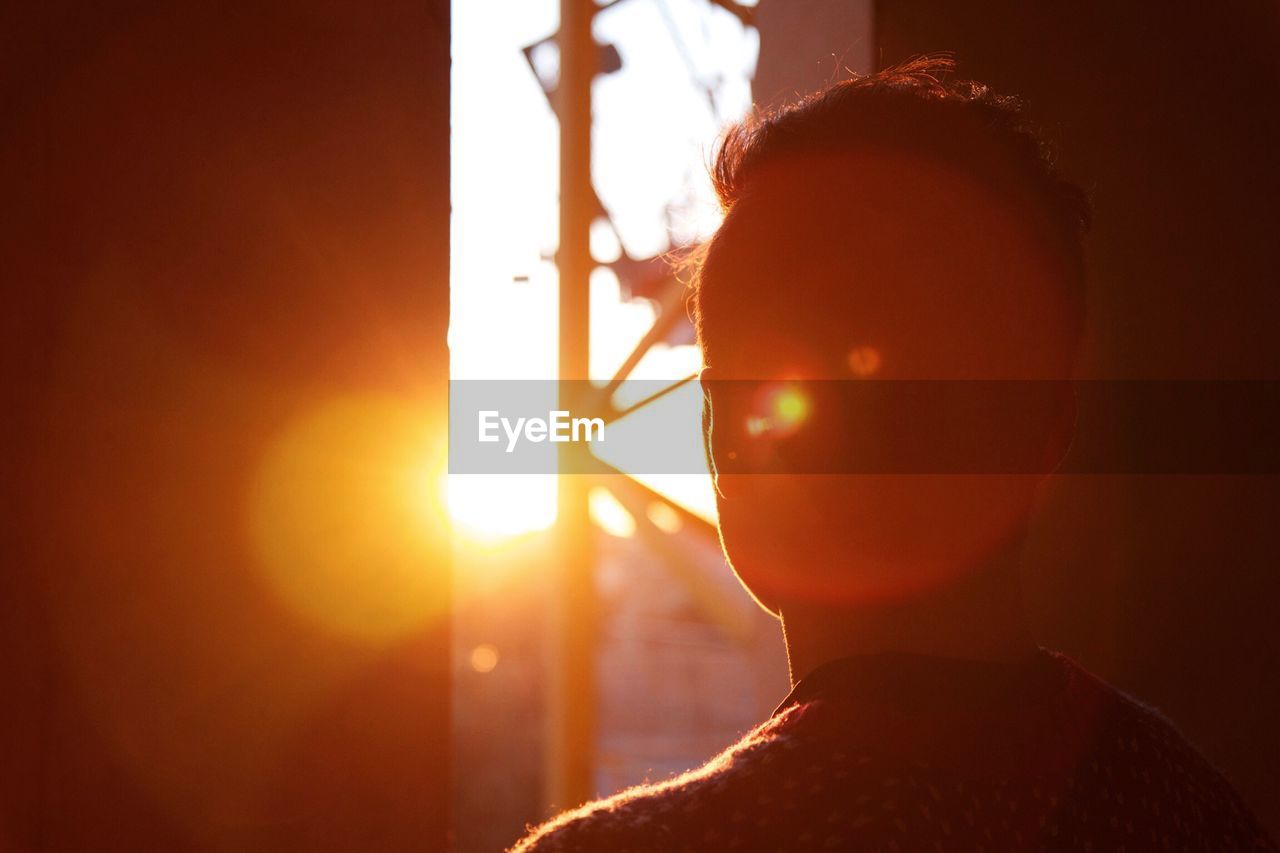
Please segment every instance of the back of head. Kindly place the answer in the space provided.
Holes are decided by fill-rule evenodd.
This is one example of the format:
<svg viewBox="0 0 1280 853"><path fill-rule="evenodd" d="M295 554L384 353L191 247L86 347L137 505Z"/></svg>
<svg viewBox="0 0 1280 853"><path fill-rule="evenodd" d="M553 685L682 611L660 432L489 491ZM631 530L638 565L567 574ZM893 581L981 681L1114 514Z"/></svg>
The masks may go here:
<svg viewBox="0 0 1280 853"><path fill-rule="evenodd" d="M925 59L840 83L788 107L731 128L717 154L712 173L726 218L700 257L694 301L708 402L708 450L718 474L722 536L730 561L750 588L771 607L791 597L836 601L908 595L958 576L1019 533L1036 477L970 473L856 474L819 460L843 458L841 445L857 442L847 420L836 423L801 385L780 392L769 383L820 380L835 384L927 380L1042 380L1068 377L1083 316L1083 237L1088 209L1081 193L1056 173L1039 139L1021 118L1017 102L970 81L948 82L949 60ZM787 442L804 445L815 464L790 473L785 467L739 470L734 464L779 435L756 410L762 398L776 405L780 394L793 396ZM892 427L932 442L949 440L925 422Z"/></svg>

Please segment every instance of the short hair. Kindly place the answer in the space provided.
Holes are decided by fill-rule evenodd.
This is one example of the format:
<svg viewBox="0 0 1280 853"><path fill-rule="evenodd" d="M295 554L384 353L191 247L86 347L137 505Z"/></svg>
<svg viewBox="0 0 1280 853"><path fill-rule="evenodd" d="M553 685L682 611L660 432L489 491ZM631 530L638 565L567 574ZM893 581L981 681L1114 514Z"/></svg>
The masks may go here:
<svg viewBox="0 0 1280 853"><path fill-rule="evenodd" d="M1060 173L1041 134L1024 116L1019 99L994 93L987 85L970 80L951 80L954 63L948 56L921 57L876 73L847 79L774 111L748 118L726 130L712 160L711 179L726 221L718 232L691 257L692 281L691 309L701 347L708 353L708 339L716 337L717 318L708 309L708 293L723 286L715 281L717 241L725 234L737 210L772 166L785 162L811 164L816 169L832 168L822 155L880 149L918 155L975 178L992 191L1012 193L1043 214L1048 250L1064 271L1072 292L1065 294L1073 340L1078 338L1084 315L1084 236L1089 226L1090 206L1084 193ZM750 299L750 294L726 292L715 300Z"/></svg>

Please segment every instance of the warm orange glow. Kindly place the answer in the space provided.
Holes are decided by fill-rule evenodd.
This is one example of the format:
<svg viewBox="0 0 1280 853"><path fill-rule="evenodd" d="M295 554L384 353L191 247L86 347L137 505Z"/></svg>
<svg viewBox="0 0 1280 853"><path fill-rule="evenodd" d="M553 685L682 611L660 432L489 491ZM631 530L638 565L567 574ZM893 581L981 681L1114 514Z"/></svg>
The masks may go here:
<svg viewBox="0 0 1280 853"><path fill-rule="evenodd" d="M439 521L443 508L431 474L443 457L443 430L422 411L393 396L362 395L335 399L316 407L285 428L263 455L247 509L250 540L263 577L280 598L301 614L335 632L374 644L392 643L442 612L443 604L431 550L443 539Z"/></svg>

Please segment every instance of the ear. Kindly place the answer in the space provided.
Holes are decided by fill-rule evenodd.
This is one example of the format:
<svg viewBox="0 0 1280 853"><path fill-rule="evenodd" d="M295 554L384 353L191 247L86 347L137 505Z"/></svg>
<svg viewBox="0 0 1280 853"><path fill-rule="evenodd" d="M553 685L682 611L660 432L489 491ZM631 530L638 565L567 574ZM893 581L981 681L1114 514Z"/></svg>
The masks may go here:
<svg viewBox="0 0 1280 853"><path fill-rule="evenodd" d="M702 392L702 435L707 466L712 478L713 487L719 497L724 497L720 488L713 435L714 431L714 409L712 372L710 367L703 367L699 373L699 381Z"/></svg>

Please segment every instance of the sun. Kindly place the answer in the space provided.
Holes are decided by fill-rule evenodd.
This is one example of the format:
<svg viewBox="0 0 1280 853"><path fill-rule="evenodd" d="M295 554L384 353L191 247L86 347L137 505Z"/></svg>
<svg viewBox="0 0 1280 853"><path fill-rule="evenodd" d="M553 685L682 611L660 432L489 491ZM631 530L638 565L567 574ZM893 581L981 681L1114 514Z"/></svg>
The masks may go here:
<svg viewBox="0 0 1280 853"><path fill-rule="evenodd" d="M457 536L474 545L496 546L514 537L547 529L554 523L556 516L557 483L555 475L501 475L453 474L445 476L446 505L452 529Z"/></svg>

